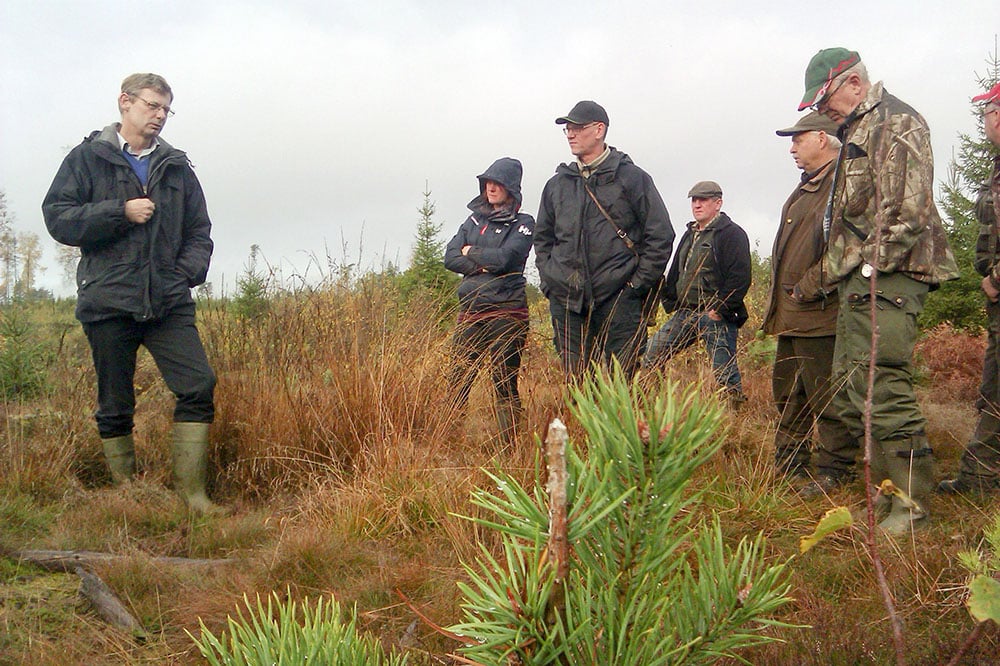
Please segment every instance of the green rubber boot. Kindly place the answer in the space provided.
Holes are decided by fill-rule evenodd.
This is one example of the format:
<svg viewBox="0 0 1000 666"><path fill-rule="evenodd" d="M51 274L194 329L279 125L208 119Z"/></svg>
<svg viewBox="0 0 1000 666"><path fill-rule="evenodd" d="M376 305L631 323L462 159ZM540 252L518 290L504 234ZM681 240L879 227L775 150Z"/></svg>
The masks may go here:
<svg viewBox="0 0 1000 666"><path fill-rule="evenodd" d="M205 492L207 469L207 454L209 423L177 422L174 425L172 451L175 490L185 503L191 512L202 514L214 514L221 513L225 510L210 501Z"/></svg>
<svg viewBox="0 0 1000 666"><path fill-rule="evenodd" d="M135 451L133 433L116 437L102 439L103 449L107 464L111 472L113 484L117 486L132 480L136 472Z"/></svg>
<svg viewBox="0 0 1000 666"><path fill-rule="evenodd" d="M870 461L870 473L872 484L877 487L880 486L885 479L891 478L886 465L886 454L880 442L872 440L872 457ZM880 494L875 498L874 507L877 512L887 512L891 510L891 501L889 497Z"/></svg>
<svg viewBox="0 0 1000 666"><path fill-rule="evenodd" d="M514 445L519 428L521 411L520 406L512 403L500 402L497 406L497 418L499 438L504 447L509 447Z"/></svg>
<svg viewBox="0 0 1000 666"><path fill-rule="evenodd" d="M914 438L900 442L884 442L885 460L890 479L899 488L908 494L912 501L908 503L893 495L890 515L878 525L885 533L895 536L906 534L912 529L926 524L929 513L929 499L934 488L933 459L930 448L925 439Z"/></svg>

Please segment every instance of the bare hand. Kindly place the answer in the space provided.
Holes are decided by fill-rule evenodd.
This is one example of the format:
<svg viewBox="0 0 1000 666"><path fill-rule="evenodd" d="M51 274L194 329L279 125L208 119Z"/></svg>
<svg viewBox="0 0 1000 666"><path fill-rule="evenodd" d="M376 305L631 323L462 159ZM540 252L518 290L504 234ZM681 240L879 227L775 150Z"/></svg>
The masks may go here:
<svg viewBox="0 0 1000 666"><path fill-rule="evenodd" d="M466 245L462 247L461 252L463 256L467 256L469 251L470 250L472 246L470 245Z"/></svg>
<svg viewBox="0 0 1000 666"><path fill-rule="evenodd" d="M1000 290L997 290L993 285L992 279L988 276L982 279L981 284L981 288L991 302L996 303L1000 300Z"/></svg>
<svg viewBox="0 0 1000 666"><path fill-rule="evenodd" d="M722 316L716 311L713 309L707 312L707 316L708 316L710 320L718 322L718 321L722 321Z"/></svg>
<svg viewBox="0 0 1000 666"><path fill-rule="evenodd" d="M125 206L125 216L128 221L137 224L143 224L149 221L155 210L155 206L154 202L146 198L139 198L126 201Z"/></svg>

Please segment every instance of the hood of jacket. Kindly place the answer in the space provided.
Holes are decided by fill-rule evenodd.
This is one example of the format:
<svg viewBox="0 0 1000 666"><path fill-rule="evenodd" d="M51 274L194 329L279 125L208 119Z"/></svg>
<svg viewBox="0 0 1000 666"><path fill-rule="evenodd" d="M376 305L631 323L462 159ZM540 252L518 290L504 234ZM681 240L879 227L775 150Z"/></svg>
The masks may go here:
<svg viewBox="0 0 1000 666"><path fill-rule="evenodd" d="M522 204L521 182L523 170L520 160L508 157L504 157L497 160L484 172L478 176L481 197L484 193L486 181L493 181L503 186L516 203L513 210L518 210Z"/></svg>

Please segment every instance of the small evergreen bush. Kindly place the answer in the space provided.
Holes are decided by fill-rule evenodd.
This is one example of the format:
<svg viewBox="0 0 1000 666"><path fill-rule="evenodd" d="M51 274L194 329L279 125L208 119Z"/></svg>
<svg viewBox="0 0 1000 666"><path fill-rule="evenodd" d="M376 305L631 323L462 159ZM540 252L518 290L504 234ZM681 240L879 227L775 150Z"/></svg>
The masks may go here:
<svg viewBox="0 0 1000 666"><path fill-rule="evenodd" d="M533 488L524 488L512 475L491 475L497 490L477 490L472 501L491 515L474 521L501 534L502 554L498 559L483 546L478 565L465 565L470 582L459 586L464 597L465 621L450 629L469 640L461 651L476 663L487 665L530 664L585 664L627 666L710 664L750 646L777 640L766 628L785 625L770 616L789 601L786 563L766 564L763 538L744 538L733 548L724 541L719 522L694 523L692 508L701 494L687 488L693 472L719 450L719 405L701 403L695 388L681 390L675 385L662 395L645 395L616 370L613 378L590 380L572 394L571 411L588 436L585 445L567 448L566 516L570 552L565 580L557 580L546 544L551 524L539 469Z"/></svg>
<svg viewBox="0 0 1000 666"><path fill-rule="evenodd" d="M244 595L247 617L238 607L237 617L228 619L228 634L217 637L200 621L201 639L190 637L211 666L300 666L304 664L339 666L404 666L406 658L393 652L387 655L378 640L358 633L354 614L344 623L339 605L332 597L326 604L321 597L313 604L306 598L299 607L293 600L283 601L273 592L265 607L258 595L255 606Z"/></svg>

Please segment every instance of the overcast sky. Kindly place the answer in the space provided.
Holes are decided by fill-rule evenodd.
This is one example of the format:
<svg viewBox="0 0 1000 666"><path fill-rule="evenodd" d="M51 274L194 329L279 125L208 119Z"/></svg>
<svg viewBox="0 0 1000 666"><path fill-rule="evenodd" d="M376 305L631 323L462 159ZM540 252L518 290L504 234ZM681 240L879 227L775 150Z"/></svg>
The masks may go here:
<svg viewBox="0 0 1000 666"><path fill-rule="evenodd" d="M957 134L977 128L969 103L1000 31L1000 1L823 3L821 11L801 2L545 2L393 1L88 1L4 0L0 5L0 180L17 228L42 235L48 269L39 282L61 294L73 292L61 279L39 205L66 151L89 133L117 119L116 99L123 76L136 71L160 72L173 87L175 114L161 136L189 154L207 195L216 248L209 280L230 293L254 243L287 276L298 272L319 277L309 257L361 263L363 269L408 261L425 184L430 186L446 241L466 216L465 204L479 191L475 177L499 156L514 156L524 162L524 212L535 214L542 186L557 164L571 157L555 119L580 99L596 99L610 113L609 141L653 176L678 231L691 216L686 193L696 180L716 179L724 189L725 209L768 256L781 205L797 181L788 141L773 132L796 122L806 63L819 48L839 45L859 51L874 79L922 113L931 127L938 182L944 178Z"/></svg>

